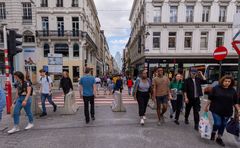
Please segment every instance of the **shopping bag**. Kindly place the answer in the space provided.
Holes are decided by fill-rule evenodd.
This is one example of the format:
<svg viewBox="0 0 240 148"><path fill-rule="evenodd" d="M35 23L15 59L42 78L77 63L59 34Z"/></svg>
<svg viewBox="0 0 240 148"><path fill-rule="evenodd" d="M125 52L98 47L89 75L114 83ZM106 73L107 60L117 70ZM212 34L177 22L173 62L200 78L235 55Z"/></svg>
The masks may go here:
<svg viewBox="0 0 240 148"><path fill-rule="evenodd" d="M211 138L212 128L212 124L211 126L209 119L208 114L206 111L200 119L199 126L199 130L201 137L201 138L205 139L209 139Z"/></svg>
<svg viewBox="0 0 240 148"><path fill-rule="evenodd" d="M239 137L239 129L240 131L239 126L239 121L236 120L238 119L233 118L232 117L228 123L227 122L226 130L227 132L238 137Z"/></svg>
<svg viewBox="0 0 240 148"><path fill-rule="evenodd" d="M153 108L153 110L157 108L156 105L156 104L151 98L148 103L148 105L152 110Z"/></svg>

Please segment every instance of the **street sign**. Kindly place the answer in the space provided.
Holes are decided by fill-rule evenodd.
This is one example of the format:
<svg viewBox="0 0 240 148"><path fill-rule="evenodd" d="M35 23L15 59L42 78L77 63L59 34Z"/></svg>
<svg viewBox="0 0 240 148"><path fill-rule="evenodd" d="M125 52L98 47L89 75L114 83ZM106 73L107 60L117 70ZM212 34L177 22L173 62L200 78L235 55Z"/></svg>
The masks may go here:
<svg viewBox="0 0 240 148"><path fill-rule="evenodd" d="M219 46L221 47L216 48L213 54L214 59L218 61L223 61L221 60L225 59L226 55L227 57L228 51L224 46Z"/></svg>
<svg viewBox="0 0 240 148"><path fill-rule="evenodd" d="M50 54L49 52L48 57L48 72L50 73L57 74L62 73L63 58L62 54Z"/></svg>
<svg viewBox="0 0 240 148"><path fill-rule="evenodd" d="M240 41L233 41L232 44L233 48L234 48L238 55L240 55Z"/></svg>

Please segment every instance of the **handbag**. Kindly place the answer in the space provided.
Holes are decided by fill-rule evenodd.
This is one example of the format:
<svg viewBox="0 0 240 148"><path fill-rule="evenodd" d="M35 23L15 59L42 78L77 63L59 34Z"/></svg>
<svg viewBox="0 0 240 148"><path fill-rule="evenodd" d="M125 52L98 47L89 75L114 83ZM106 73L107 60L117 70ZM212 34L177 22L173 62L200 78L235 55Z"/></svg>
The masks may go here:
<svg viewBox="0 0 240 148"><path fill-rule="evenodd" d="M237 119L233 118L231 118L229 122L227 124L226 128L227 132L238 137L239 137L240 128L239 130L240 127L239 126L239 121Z"/></svg>
<svg viewBox="0 0 240 148"><path fill-rule="evenodd" d="M206 111L202 116L199 123L199 130L201 137L202 138L206 139L210 139L211 137L212 129L212 125L211 127L210 121L208 115L208 114Z"/></svg>

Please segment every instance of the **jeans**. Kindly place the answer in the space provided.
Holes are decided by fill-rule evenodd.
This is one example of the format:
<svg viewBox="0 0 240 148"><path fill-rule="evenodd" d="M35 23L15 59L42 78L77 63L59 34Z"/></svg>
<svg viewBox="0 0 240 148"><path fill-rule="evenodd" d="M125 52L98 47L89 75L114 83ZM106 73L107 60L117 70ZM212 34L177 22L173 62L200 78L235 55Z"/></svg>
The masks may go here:
<svg viewBox="0 0 240 148"><path fill-rule="evenodd" d="M172 107L173 113L176 112L175 115L175 119L178 120L179 118L180 113L182 108L183 100L183 96L181 95L177 95L177 100L171 100Z"/></svg>
<svg viewBox="0 0 240 148"><path fill-rule="evenodd" d="M3 107L0 107L0 120L1 122L2 118Z"/></svg>
<svg viewBox="0 0 240 148"><path fill-rule="evenodd" d="M217 114L212 112L213 120L214 120L213 129L213 133L216 133L218 130L218 135L222 136L226 127L228 121L230 117L227 117L221 116Z"/></svg>
<svg viewBox="0 0 240 148"><path fill-rule="evenodd" d="M94 107L94 96L83 96L84 104L84 112L87 123L90 119L89 114L89 103L90 101L91 110L90 108L91 117L94 117L95 112Z"/></svg>
<svg viewBox="0 0 240 148"><path fill-rule="evenodd" d="M195 127L198 127L199 123L199 112L201 108L200 103L200 98L189 98L189 103L186 104L185 115L185 120L188 120L189 115L192 107L193 107L193 113L194 117Z"/></svg>
<svg viewBox="0 0 240 148"><path fill-rule="evenodd" d="M131 88L133 87L128 87L128 94L131 95Z"/></svg>
<svg viewBox="0 0 240 148"><path fill-rule="evenodd" d="M47 94L43 94L42 92L41 96L41 100L42 108L43 113L47 113L46 110L45 102L47 98L48 100L48 101L51 105L56 106L56 105L52 100L52 95Z"/></svg>
<svg viewBox="0 0 240 148"><path fill-rule="evenodd" d="M142 92L138 91L137 93L137 97L136 95L139 109L139 116L141 117L145 115L146 111L146 110L148 103L150 97L149 92Z"/></svg>
<svg viewBox="0 0 240 148"><path fill-rule="evenodd" d="M20 116L20 112L23 107L25 111L27 116L28 116L29 123L33 123L33 115L31 109L32 98L30 96L25 107L22 106L22 103L25 98L25 96L19 96L19 97L16 102L14 109L13 117L14 119L14 125L19 125Z"/></svg>

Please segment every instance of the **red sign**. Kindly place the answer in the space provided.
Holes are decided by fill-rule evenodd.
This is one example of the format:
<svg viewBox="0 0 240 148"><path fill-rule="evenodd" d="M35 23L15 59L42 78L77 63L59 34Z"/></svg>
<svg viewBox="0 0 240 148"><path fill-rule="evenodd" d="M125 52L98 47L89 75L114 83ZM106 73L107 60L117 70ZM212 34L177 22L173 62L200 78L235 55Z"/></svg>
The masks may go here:
<svg viewBox="0 0 240 148"><path fill-rule="evenodd" d="M215 60L221 61L227 56L228 52L228 50L223 46L219 46L221 47L216 48L213 54Z"/></svg>
<svg viewBox="0 0 240 148"><path fill-rule="evenodd" d="M240 54L240 41L233 41L232 44L233 47L236 51L239 56Z"/></svg>

